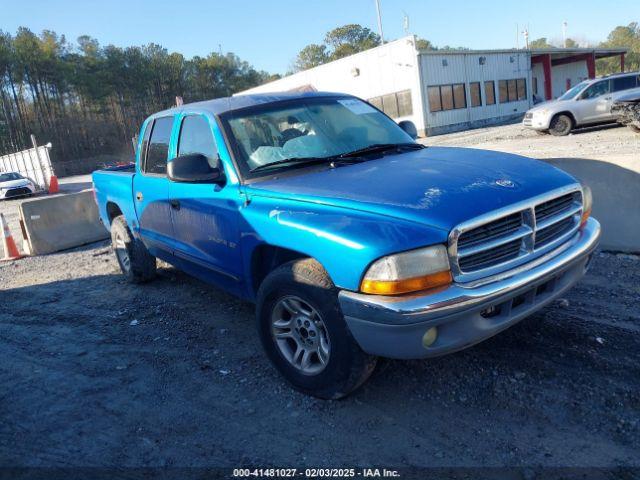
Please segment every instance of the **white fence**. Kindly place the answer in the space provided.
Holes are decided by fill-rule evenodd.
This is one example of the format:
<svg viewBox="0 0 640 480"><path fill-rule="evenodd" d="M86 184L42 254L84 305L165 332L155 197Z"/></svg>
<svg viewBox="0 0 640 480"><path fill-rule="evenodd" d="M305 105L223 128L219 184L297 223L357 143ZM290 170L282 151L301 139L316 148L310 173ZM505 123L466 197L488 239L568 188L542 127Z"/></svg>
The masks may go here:
<svg viewBox="0 0 640 480"><path fill-rule="evenodd" d="M51 176L54 174L49 155L50 144L45 146L41 146L2 156L0 156L0 173L5 172L17 172L33 181L39 189L44 190L48 189Z"/></svg>

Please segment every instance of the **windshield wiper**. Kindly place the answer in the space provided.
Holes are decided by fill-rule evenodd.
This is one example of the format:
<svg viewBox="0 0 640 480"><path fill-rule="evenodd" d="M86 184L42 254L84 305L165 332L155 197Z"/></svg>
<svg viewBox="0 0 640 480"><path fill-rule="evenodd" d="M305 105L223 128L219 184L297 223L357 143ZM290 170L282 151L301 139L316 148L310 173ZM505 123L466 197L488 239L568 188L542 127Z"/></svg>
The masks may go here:
<svg viewBox="0 0 640 480"><path fill-rule="evenodd" d="M284 159L257 166L250 170L250 172L254 172L259 171L273 167L278 166L289 164L303 164L326 163L332 161L332 157L292 157L290 158Z"/></svg>
<svg viewBox="0 0 640 480"><path fill-rule="evenodd" d="M424 145L416 143L390 143L388 144L375 144L338 155L336 158L345 158L356 157L372 153L382 153L394 150L397 151L410 150L417 150L426 148Z"/></svg>

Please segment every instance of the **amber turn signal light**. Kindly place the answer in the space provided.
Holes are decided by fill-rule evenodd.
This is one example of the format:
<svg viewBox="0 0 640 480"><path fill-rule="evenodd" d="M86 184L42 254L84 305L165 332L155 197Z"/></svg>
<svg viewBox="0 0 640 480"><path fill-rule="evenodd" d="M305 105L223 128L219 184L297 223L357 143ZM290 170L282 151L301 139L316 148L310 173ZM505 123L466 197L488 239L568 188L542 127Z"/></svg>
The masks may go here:
<svg viewBox="0 0 640 480"><path fill-rule="evenodd" d="M366 279L362 281L361 290L364 293L382 295L395 295L429 289L449 285L452 281L451 271L443 271L424 276L392 281L370 280Z"/></svg>

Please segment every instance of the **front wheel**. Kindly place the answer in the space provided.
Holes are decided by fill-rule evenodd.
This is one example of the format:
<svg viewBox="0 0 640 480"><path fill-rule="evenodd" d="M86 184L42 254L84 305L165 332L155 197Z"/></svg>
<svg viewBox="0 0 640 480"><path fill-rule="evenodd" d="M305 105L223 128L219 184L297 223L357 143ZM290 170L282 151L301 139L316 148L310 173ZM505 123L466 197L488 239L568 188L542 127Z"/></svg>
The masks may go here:
<svg viewBox="0 0 640 480"><path fill-rule="evenodd" d="M568 115L561 114L554 116L551 121L549 131L552 135L557 136L565 136L569 134L573 128L573 120Z"/></svg>
<svg viewBox="0 0 640 480"><path fill-rule="evenodd" d="M258 292L257 315L259 335L267 356L283 376L296 388L308 394L325 399L335 399L344 397L364 383L374 370L377 358L363 352L353 338L345 322L339 307L336 289L326 272L318 262L312 259L304 259L287 263L276 269L264 280Z"/></svg>

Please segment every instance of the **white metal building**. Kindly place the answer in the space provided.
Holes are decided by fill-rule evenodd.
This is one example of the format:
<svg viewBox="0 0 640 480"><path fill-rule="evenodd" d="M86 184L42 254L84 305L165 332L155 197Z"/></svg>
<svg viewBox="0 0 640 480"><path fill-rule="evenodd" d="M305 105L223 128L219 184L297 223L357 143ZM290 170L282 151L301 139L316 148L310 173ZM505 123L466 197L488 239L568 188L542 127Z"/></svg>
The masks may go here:
<svg viewBox="0 0 640 480"><path fill-rule="evenodd" d="M576 49L456 51L417 51L415 36L408 36L372 49L276 80L240 93L244 94L296 90L317 90L349 93L367 100L398 121L409 120L413 122L421 135L430 135L494 124L520 117L537 100L555 98L583 79L595 76L595 59L607 56L620 55L623 69L625 50Z"/></svg>

